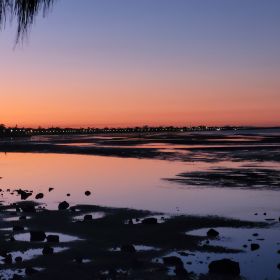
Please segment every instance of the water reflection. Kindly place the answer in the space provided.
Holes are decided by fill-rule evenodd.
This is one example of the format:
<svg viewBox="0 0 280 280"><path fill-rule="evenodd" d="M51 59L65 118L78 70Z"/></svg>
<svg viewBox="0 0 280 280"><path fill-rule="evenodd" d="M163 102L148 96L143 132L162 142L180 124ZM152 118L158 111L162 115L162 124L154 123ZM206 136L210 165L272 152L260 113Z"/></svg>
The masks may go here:
<svg viewBox="0 0 280 280"><path fill-rule="evenodd" d="M0 170L1 174L0 188L4 190L21 188L34 190L34 194L41 192L46 196L39 202L46 202L49 208L57 209L58 202L66 200L72 205L77 204L93 204L117 207L125 207L171 213L187 214L218 215L254 220L265 220L261 215L255 216L255 212L268 212L267 218L279 218L279 207L280 193L276 191L264 190L243 190L231 188L227 189L215 188L201 188L189 185L183 186L162 180L162 178L173 177L177 174L188 171L207 170L214 167L224 166L230 168L235 168L245 165L256 165L256 162L221 162L217 164L205 162L194 162L190 163L165 161L152 159L134 159L79 155L41 154L8 153L0 155ZM2 192L2 198L9 203L20 199L15 193L7 192ZM258 163L258 166L273 165L276 163ZM91 191L91 196L84 196L86 189ZM50 187L55 189L49 193ZM71 196L67 197L68 192ZM34 199L33 195L30 199Z"/></svg>

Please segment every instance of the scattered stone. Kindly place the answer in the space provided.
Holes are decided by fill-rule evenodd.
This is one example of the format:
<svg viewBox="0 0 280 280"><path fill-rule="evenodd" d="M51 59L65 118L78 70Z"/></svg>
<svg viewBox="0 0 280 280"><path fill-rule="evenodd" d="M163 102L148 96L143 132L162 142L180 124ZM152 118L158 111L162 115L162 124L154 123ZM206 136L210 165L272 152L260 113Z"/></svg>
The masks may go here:
<svg viewBox="0 0 280 280"><path fill-rule="evenodd" d="M25 272L25 273L27 276L32 275L38 272L39 271L31 267L26 267Z"/></svg>
<svg viewBox="0 0 280 280"><path fill-rule="evenodd" d="M233 261L229 259L220 259L222 260L212 261L209 265L209 273L212 274L221 274L226 275L239 276L240 274L240 267L238 262Z"/></svg>
<svg viewBox="0 0 280 280"><path fill-rule="evenodd" d="M208 237L215 238L218 236L219 236L219 232L214 229L210 229L209 231L208 229L207 235Z"/></svg>
<svg viewBox="0 0 280 280"><path fill-rule="evenodd" d="M126 253L135 253L136 251L135 247L134 246L130 244L125 244L127 245L122 245L120 249L121 249L121 252Z"/></svg>
<svg viewBox="0 0 280 280"><path fill-rule="evenodd" d="M40 242L45 240L46 239L46 235L44 231L30 231L30 239L31 243L33 241L40 241Z"/></svg>
<svg viewBox="0 0 280 280"><path fill-rule="evenodd" d="M50 192L54 190L55 189L51 187L47 190Z"/></svg>
<svg viewBox="0 0 280 280"><path fill-rule="evenodd" d="M69 208L69 203L66 202L66 201L62 201L64 202L59 203L58 208L60 210L67 210L65 209Z"/></svg>
<svg viewBox="0 0 280 280"><path fill-rule="evenodd" d="M256 237L256 236L260 236L259 235L258 233L253 233L255 234L251 234Z"/></svg>
<svg viewBox="0 0 280 280"><path fill-rule="evenodd" d="M7 254L4 259L5 264L12 264L12 255L11 254Z"/></svg>
<svg viewBox="0 0 280 280"><path fill-rule="evenodd" d="M163 263L167 266L183 267L183 263L181 259L178 257L174 256L170 256L168 257L163 257Z"/></svg>
<svg viewBox="0 0 280 280"><path fill-rule="evenodd" d="M54 253L54 249L51 247L47 245L45 245L42 251L42 254L45 255L52 255Z"/></svg>
<svg viewBox="0 0 280 280"><path fill-rule="evenodd" d="M9 238L10 242L14 242L15 240L14 236L12 236Z"/></svg>
<svg viewBox="0 0 280 280"><path fill-rule="evenodd" d="M59 235L49 235L45 238L47 238L47 242L52 243L59 243L60 239L59 241Z"/></svg>
<svg viewBox="0 0 280 280"><path fill-rule="evenodd" d="M93 218L91 214L86 214L84 217L84 221L89 221L93 220Z"/></svg>
<svg viewBox="0 0 280 280"><path fill-rule="evenodd" d="M35 197L35 199L42 199L44 196L44 194L42 193L38 193Z"/></svg>
<svg viewBox="0 0 280 280"><path fill-rule="evenodd" d="M260 247L260 245L255 243L252 243L251 246L251 251L254 251L259 249Z"/></svg>
<svg viewBox="0 0 280 280"><path fill-rule="evenodd" d="M71 196L70 195L70 193L67 193L67 197Z"/></svg>
<svg viewBox="0 0 280 280"><path fill-rule="evenodd" d="M21 256L17 256L15 259L16 264L17 263L21 263L23 259L22 258Z"/></svg>
<svg viewBox="0 0 280 280"><path fill-rule="evenodd" d="M19 220L26 220L28 218L25 216L21 216L20 215Z"/></svg>
<svg viewBox="0 0 280 280"><path fill-rule="evenodd" d="M91 192L89 191L85 191L85 195L88 196L92 195L91 194Z"/></svg>
<svg viewBox="0 0 280 280"><path fill-rule="evenodd" d="M20 189L15 191L21 196L21 200L25 200L30 196L32 195L32 192L28 192Z"/></svg>
<svg viewBox="0 0 280 280"><path fill-rule="evenodd" d="M22 212L32 213L36 212L35 206L33 205L23 205L19 208L21 208Z"/></svg>
<svg viewBox="0 0 280 280"><path fill-rule="evenodd" d="M156 218L150 217L151 218L146 218L142 220L142 224L149 225L153 225L158 223Z"/></svg>

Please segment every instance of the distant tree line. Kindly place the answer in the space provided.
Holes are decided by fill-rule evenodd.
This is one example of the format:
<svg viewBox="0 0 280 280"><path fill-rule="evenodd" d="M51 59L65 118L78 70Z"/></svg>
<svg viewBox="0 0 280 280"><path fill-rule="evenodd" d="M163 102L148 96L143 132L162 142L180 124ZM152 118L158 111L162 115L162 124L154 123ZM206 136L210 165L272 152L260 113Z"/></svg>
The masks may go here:
<svg viewBox="0 0 280 280"><path fill-rule="evenodd" d="M191 127L183 126L159 126L155 127L149 126L136 127L116 128L111 128L107 127L103 128L62 128L58 127L42 128L28 128L10 127L0 124L0 137L26 137L38 135L61 135L84 134L101 134L134 133L143 133L176 132L206 131L236 130L245 129L249 127L243 127L225 126L221 127L213 126L195 126Z"/></svg>

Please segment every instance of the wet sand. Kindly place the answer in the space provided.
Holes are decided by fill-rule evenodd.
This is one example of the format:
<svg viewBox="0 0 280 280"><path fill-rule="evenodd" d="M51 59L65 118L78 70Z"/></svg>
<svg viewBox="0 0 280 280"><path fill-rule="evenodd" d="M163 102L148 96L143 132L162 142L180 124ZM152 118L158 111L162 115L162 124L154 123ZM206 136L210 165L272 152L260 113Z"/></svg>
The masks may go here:
<svg viewBox="0 0 280 280"><path fill-rule="evenodd" d="M0 240L1 256L4 257L11 252L42 248L47 244L53 247L67 247L63 251L49 255L41 255L34 258L17 263L13 259L11 264L2 264L0 269L24 269L28 267L44 268L45 269L32 275L32 279L170 279L174 276L167 277L168 265L152 260L161 259L166 255L174 250L181 253L187 250L217 253L234 253L240 252L245 248L233 249L211 245L211 238L186 235L185 232L201 228L224 227L246 228L267 227L267 223L256 223L212 217L178 216L166 216L162 214L130 209L111 208L88 205L78 205L65 210L54 210L40 209L40 205L36 205L36 212L22 212L24 205L35 205L29 201L24 201L11 206L1 206ZM63 242L63 235L59 243L19 241L18 234L27 232L27 237L30 230L58 233L78 237L78 240L70 242ZM76 215L82 216L88 213L104 213L103 217L91 220L81 221L74 220ZM137 245L141 248L135 252L111 250L124 245ZM156 216L158 220L156 224L145 224L142 218ZM30 219L22 220L4 221L8 217L19 217L26 214ZM8 229L17 226L24 227L24 230L15 231ZM189 272L181 279L187 279L193 275ZM201 247L200 242L210 240L208 244ZM141 251L143 245L150 249ZM106 275L106 271L110 271L110 276ZM118 273L119 268L123 271ZM11 241L12 236L15 240Z"/></svg>
<svg viewBox="0 0 280 280"><path fill-rule="evenodd" d="M195 275L187 258L181 266L181 257L187 257L190 253L198 256L198 262L210 264L213 254L238 254L247 252L247 247L234 248L217 245L216 239L205 236L190 235L185 233L198 229L227 228L244 229L244 235L248 229L268 229L279 223L277 216L270 220L265 213L261 213L263 222L254 222L210 216L171 215L141 210L105 207L92 205L72 205L68 210L47 210L45 206L32 202L33 197L28 201L18 202L11 205L5 201L1 207L0 234L1 262L0 275L15 274L14 279L20 279L21 275L36 279L241 279L207 274ZM157 159L171 161L196 162L214 162L227 161L238 162L242 161L280 163L280 138L278 134L248 134L239 132L233 135L180 133L168 134L133 135L89 137L70 136L66 137L36 137L29 139L1 139L0 144L0 151L7 152L45 153L99 155L112 157ZM173 178L165 178L171 181L198 186L214 185L221 188L279 188L279 172L272 168L261 169L256 173L258 167L251 165L241 169L233 168L215 169L201 172L183 173ZM30 231L42 231L48 235L59 235L60 243L30 242L29 237ZM262 239L255 238L256 245L249 235L246 245L257 251ZM36 256L26 257L24 252L37 248ZM16 262L14 252L22 251L23 260ZM205 260L200 259L200 253L209 253L209 259ZM176 252L177 258L165 259L168 255ZM273 244L273 250L277 251L277 244ZM262 182L261 186L256 184L257 179ZM273 267L277 269L277 263L273 263ZM27 215L26 219L19 218ZM16 191L11 189L8 193Z"/></svg>

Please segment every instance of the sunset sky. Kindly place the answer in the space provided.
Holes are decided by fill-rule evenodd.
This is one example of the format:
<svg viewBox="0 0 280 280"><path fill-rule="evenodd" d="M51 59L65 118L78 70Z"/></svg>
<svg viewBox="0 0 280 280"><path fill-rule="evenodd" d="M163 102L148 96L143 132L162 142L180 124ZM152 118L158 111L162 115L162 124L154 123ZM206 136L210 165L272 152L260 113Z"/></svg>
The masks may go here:
<svg viewBox="0 0 280 280"><path fill-rule="evenodd" d="M46 18L38 17L31 31L27 42L14 48L15 34L15 26L8 26L0 34L0 124L25 126L100 126L157 125L267 125L280 125L280 0L272 0L107 0L58 0Z"/></svg>

